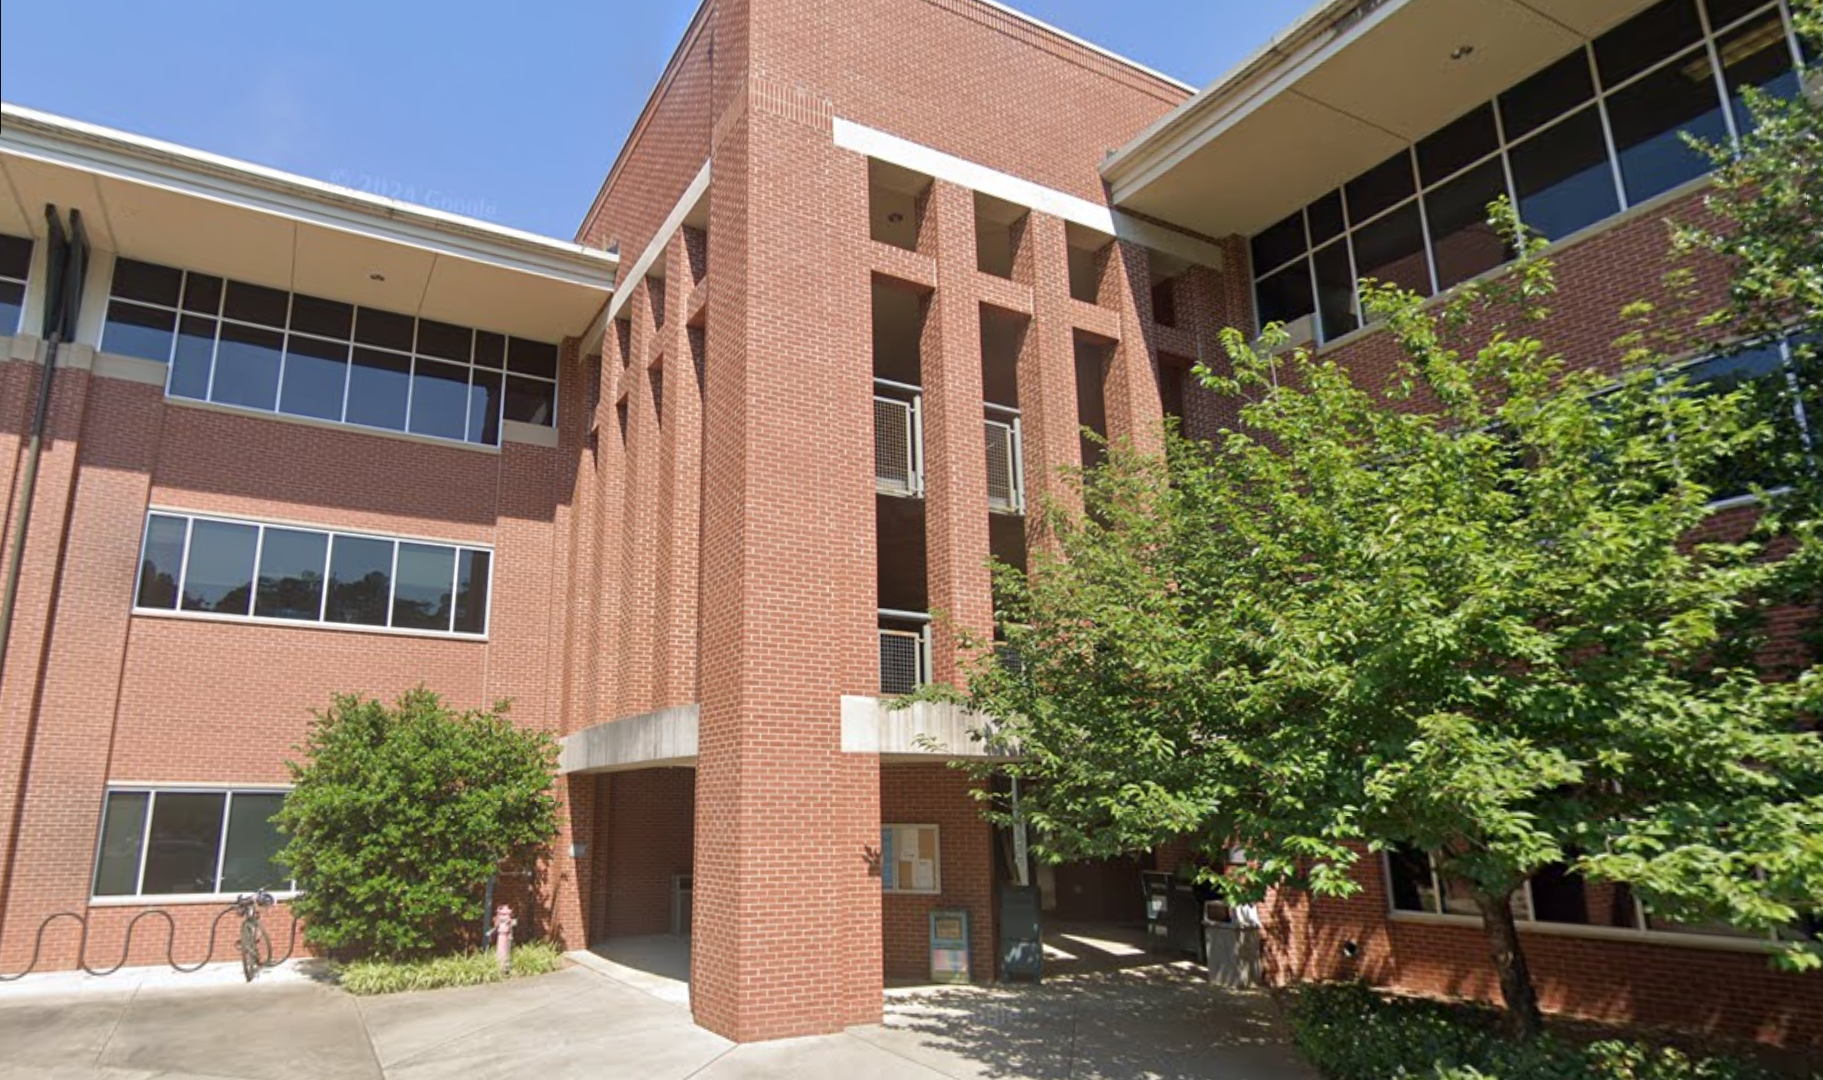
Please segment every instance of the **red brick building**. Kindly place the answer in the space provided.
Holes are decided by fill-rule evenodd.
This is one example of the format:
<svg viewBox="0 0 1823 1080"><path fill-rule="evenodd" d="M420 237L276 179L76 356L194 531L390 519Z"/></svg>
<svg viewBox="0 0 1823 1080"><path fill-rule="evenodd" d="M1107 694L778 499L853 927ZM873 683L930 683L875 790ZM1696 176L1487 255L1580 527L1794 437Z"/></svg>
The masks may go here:
<svg viewBox="0 0 1823 1080"><path fill-rule="evenodd" d="M690 932L693 1007L699 1023L744 1040L835 1030L878 1018L885 980L928 976L933 909L967 911L969 975L996 977L998 896L1011 878L1011 850L980 818L965 776L945 762L973 754L968 717L928 704L890 714L879 704L926 681L955 681L965 660L958 642L995 629L987 557L1025 558L1028 502L1059 493L1061 468L1093 456L1083 426L1146 444L1168 412L1211 433L1228 410L1185 381L1221 327L1281 320L1367 371L1384 356L1384 338L1359 327L1352 280L1390 278L1435 293L1505 260L1480 209L1501 191L1559 245L1566 302L1548 331L1557 346L1612 361L1620 302L1656 289L1664 218L1694 206L1705 181L1673 133L1736 131L1739 86L1795 90L1798 50L1781 0L1370 0L1324 4L1201 94L987 0L705 0L571 245L360 194L8 106L0 129L0 572L19 546L0 674L0 972L31 960L43 923L59 911L86 918L91 964L112 964L131 923L151 909L172 911L180 955L199 955L224 896L280 882L265 819L308 719L337 690L391 695L421 682L463 705L513 698L514 717L564 735L565 832L531 902L538 927L573 948L617 937ZM1768 969L1769 941L1654 923L1637 904L1537 883L1526 930L1549 1006L1590 1015L1682 1023L1799 1044L1823 1031L1823 984ZM1362 898L1313 910L1288 898L1269 914L1269 965L1276 978L1356 973L1424 992L1490 994L1473 918L1458 914L1447 891L1417 866L1368 867ZM1137 865L1064 869L1049 899L1065 915L1091 895L1101 918L1138 906ZM44 931L42 965L72 968L79 946L73 919ZM74 211L94 253L79 273L57 273ZM135 963L161 958L165 923L142 918L128 952Z"/></svg>

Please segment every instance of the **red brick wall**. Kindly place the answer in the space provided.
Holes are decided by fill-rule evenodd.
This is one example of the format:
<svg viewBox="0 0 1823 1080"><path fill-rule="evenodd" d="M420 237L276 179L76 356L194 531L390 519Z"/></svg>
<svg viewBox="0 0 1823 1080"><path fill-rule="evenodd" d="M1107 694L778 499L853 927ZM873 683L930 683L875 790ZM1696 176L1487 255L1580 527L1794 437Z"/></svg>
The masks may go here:
<svg viewBox="0 0 1823 1080"><path fill-rule="evenodd" d="M935 909L962 909L970 913L970 977L977 983L991 982L996 976L995 901L992 832L971 795L972 782L965 774L941 764L923 765L886 764L880 770L882 824L935 824L939 827L940 895L883 894L881 927L885 974L888 979L927 980L930 975L929 913Z"/></svg>
<svg viewBox="0 0 1823 1080"><path fill-rule="evenodd" d="M679 768L628 772L601 778L607 795L598 832L604 845L600 856L606 860L604 937L615 937L669 933L671 916L670 899L673 876L692 872L695 770Z"/></svg>

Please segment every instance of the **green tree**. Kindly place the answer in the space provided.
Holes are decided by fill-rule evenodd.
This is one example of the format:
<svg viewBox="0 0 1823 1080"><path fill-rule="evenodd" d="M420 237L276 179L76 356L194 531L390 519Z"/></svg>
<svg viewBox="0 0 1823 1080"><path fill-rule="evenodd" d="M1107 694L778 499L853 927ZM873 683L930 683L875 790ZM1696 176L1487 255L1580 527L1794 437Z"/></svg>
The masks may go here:
<svg viewBox="0 0 1823 1080"><path fill-rule="evenodd" d="M1512 270L1433 305L1391 287L1369 286L1364 302L1400 348L1390 379L1368 386L1330 357L1289 350L1275 328L1258 347L1225 332L1226 372L1198 369L1204 384L1239 403L1239 422L1208 445L1171 437L1163 460L1114 446L1106 465L1081 476L1082 509L1045 508L1053 547L1034 556L1029 576L997 567L1003 619L1021 665L983 664L969 685L976 706L999 719L991 736L1020 750L1026 814L1051 859L1145 850L1184 833L1249 856L1222 884L1236 899L1257 899L1274 886L1344 897L1360 890L1351 871L1367 853L1417 847L1474 897L1515 1030L1533 1035L1542 1024L1511 902L1528 877L1547 867L1630 887L1656 915L1791 935L1779 961L1798 970L1823 967L1817 941L1791 931L1823 903L1823 741L1816 733L1823 669L1769 671L1760 664L1763 616L1780 601L1817 594L1818 486L1812 451L1796 432L1794 395L1784 377L1696 387L1665 359L1662 326L1642 335L1617 376L1578 369L1536 336L1556 287L1551 263L1526 242ZM1706 336L1760 336L1818 318L1823 242L1817 106L1756 98L1757 130L1726 156L1712 203L1721 225L1683 233L1682 246L1721 252L1735 270L1734 306L1706 321ZM1761 497L1754 527L1717 533L1711 504L1743 481ZM1802 0L1804 24L1818 30L1819 0Z"/></svg>
<svg viewBox="0 0 1823 1080"><path fill-rule="evenodd" d="M487 711L453 712L435 694L420 687L401 696L393 706L352 695L337 696L328 710L316 715L298 761L288 762L295 785L275 820L290 839L280 855L306 892L294 903L311 943L327 950L391 958L409 957L455 944L483 917L484 884L503 864L531 859L559 831L553 781L557 745L548 733L517 728L507 719L505 702Z"/></svg>

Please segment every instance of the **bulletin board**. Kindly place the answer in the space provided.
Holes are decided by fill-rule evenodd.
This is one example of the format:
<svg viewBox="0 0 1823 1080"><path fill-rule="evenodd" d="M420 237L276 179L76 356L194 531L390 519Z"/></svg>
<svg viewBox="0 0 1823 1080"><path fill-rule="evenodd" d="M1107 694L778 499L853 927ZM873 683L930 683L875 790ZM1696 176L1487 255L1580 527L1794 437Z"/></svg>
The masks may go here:
<svg viewBox="0 0 1823 1080"><path fill-rule="evenodd" d="M881 857L881 874L883 891L890 893L933 895L941 893L939 828L933 824L887 824L882 826Z"/></svg>

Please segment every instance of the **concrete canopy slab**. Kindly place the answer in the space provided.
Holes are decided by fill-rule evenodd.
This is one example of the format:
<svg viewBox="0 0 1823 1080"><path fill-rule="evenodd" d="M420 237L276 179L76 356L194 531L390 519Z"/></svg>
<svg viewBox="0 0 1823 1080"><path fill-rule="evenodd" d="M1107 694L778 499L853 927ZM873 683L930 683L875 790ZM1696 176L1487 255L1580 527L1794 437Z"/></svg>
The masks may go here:
<svg viewBox="0 0 1823 1080"><path fill-rule="evenodd" d="M901 709L887 710L879 698L846 695L842 699L842 748L845 753L878 754L883 760L926 761L977 758L983 759L1004 758L1008 755L992 751L978 736L993 726L992 719L952 703L920 701Z"/></svg>
<svg viewBox="0 0 1823 1080"><path fill-rule="evenodd" d="M690 704L597 724L562 738L559 765L560 774L613 772L648 768L693 765L697 758L700 705Z"/></svg>

